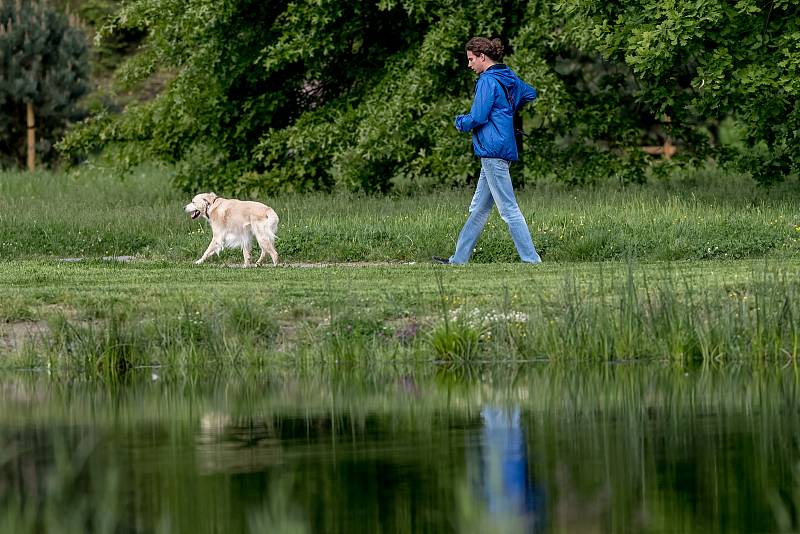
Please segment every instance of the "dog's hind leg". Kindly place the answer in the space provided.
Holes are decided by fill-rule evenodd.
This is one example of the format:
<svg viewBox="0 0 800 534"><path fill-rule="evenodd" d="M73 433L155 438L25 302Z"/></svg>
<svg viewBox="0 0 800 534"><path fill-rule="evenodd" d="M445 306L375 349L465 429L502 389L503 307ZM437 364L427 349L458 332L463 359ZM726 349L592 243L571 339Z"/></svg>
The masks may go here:
<svg viewBox="0 0 800 534"><path fill-rule="evenodd" d="M273 265L277 265L279 257L277 251L274 246L273 241L268 238L264 237L265 238L258 237L259 245L261 249L261 253L259 258L257 261L257 265L261 265L268 252L270 256L273 264Z"/></svg>
<svg viewBox="0 0 800 534"><path fill-rule="evenodd" d="M254 233L259 245L261 252L256 265L261 265L268 253L272 259L273 265L277 265L279 258L277 251L274 246L275 234L273 228L270 228L270 222L266 222L258 225L254 225Z"/></svg>
<svg viewBox="0 0 800 534"><path fill-rule="evenodd" d="M215 253L219 253L223 248L221 243L216 240L212 240L207 249L201 257L193 263L198 265L203 263L208 257Z"/></svg>

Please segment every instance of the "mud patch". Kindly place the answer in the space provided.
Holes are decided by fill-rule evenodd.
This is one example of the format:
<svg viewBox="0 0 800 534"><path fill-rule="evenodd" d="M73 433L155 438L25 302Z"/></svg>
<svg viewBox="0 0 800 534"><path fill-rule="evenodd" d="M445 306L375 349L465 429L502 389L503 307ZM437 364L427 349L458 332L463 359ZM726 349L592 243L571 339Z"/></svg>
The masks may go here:
<svg viewBox="0 0 800 534"><path fill-rule="evenodd" d="M17 350L22 346L33 340L41 339L50 333L50 329L46 321L19 321L8 323L0 323L0 354L12 352Z"/></svg>
<svg viewBox="0 0 800 534"><path fill-rule="evenodd" d="M124 256L104 256L98 259L105 261L130 262L134 260L134 256L122 255ZM70 257L71 258L60 258L58 261L70 263L75 263L97 258Z"/></svg>

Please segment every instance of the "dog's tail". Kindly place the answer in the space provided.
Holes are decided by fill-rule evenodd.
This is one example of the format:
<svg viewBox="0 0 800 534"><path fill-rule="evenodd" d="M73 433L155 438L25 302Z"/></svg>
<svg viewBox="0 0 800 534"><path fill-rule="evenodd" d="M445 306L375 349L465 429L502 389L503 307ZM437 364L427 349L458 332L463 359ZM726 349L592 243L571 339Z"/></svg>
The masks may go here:
<svg viewBox="0 0 800 534"><path fill-rule="evenodd" d="M276 213L272 210L270 210L267 215L266 219L261 219L257 221L252 221L252 224L257 225L270 242L274 242L277 236L277 230L279 219Z"/></svg>

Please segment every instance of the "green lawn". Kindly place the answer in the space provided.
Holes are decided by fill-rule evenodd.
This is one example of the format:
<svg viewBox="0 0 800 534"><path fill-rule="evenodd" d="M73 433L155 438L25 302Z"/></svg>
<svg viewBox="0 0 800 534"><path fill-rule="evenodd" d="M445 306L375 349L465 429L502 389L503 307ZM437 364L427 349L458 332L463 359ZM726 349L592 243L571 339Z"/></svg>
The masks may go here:
<svg viewBox="0 0 800 534"><path fill-rule="evenodd" d="M308 308L351 307L381 315L413 310L428 313L440 307L442 295L466 305L498 307L507 301L513 306L527 308L539 305L543 301L557 301L572 284L578 284L586 294L611 296L624 288L630 272L640 286L645 283L657 288L669 280L677 293L693 290L733 291L750 286L763 277L782 273L794 278L797 274L794 260L752 260L627 264L622 262L546 263L536 266L503 263L460 266L439 266L428 263L345 266L334 264L312 267L284 266L243 269L234 264L214 264L198 266L188 263L137 260L126 262L95 260L79 262L27 260L0 261L0 318L9 321L46 315L49 310L62 309L90 318L95 310L113 306L122 311L155 312L189 301L211 305L244 300L254 302L275 314Z"/></svg>
<svg viewBox="0 0 800 534"><path fill-rule="evenodd" d="M744 178L719 176L701 181L666 182L658 185L617 190L571 190L552 187L528 188L518 194L520 205L529 223L535 243L545 261L573 262L619 260L653 261L762 258L800 258L800 192L794 182L773 190L760 189ZM0 196L5 200L0 215L0 259L92 257L127 255L179 263L200 257L211 238L207 223L191 220L182 210L191 197L172 190L165 171L142 170L122 179L97 171L66 175L0 173ZM287 195L262 200L274 207L281 218L277 248L285 262L350 261L428 261L431 255L449 255L466 217L472 190L437 192L419 197L386 197L343 195ZM495 212L490 219L474 254L474 263L514 262L518 259L504 223ZM226 261L241 261L239 251L225 251Z"/></svg>
<svg viewBox="0 0 800 534"><path fill-rule="evenodd" d="M283 262L280 266L242 269L240 251L227 251L203 266L192 265L211 239L207 224L189 220L181 208L188 199L168 187L166 173L147 169L121 180L96 172L75 175L0 173L0 192L7 206L0 213L0 353L6 366L38 367L58 365L108 373L134 365L196 366L202 364L380 360L577 359L665 358L669 359L794 358L800 353L798 261L800 257L800 221L792 183L775 190L754 189L744 181L675 182L616 191L528 189L518 195L545 263L538 266L520 265L504 224L495 214L488 224L471 264L458 267L432 265L429 256L449 254L466 213L470 191L448 191L417 198L332 195L292 195L266 200L282 218L277 246ZM131 256L131 261L103 260L103 256Z"/></svg>

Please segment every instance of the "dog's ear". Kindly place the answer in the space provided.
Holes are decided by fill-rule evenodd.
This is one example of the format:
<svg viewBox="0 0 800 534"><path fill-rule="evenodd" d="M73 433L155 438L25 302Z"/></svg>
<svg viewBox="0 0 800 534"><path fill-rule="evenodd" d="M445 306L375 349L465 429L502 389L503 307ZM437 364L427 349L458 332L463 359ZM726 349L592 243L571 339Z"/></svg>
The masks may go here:
<svg viewBox="0 0 800 534"><path fill-rule="evenodd" d="M214 192L209 192L207 195L207 199L209 203L213 203L218 197Z"/></svg>

